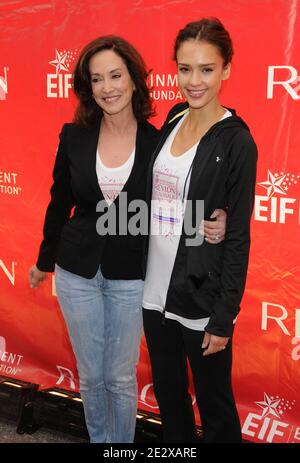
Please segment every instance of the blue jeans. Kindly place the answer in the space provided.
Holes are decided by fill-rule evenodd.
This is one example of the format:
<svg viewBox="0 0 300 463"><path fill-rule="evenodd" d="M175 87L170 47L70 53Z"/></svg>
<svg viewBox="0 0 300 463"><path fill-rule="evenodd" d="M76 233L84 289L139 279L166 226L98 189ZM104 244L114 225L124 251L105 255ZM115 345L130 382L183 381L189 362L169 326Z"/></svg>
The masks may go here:
<svg viewBox="0 0 300 463"><path fill-rule="evenodd" d="M135 429L137 406L137 389L136 370L139 354L139 347L142 330L142 306L143 280L110 280L103 277L100 268L94 278L87 279L64 270L56 265L55 274L57 295L67 326L73 349L75 354L80 381L80 391L83 402L86 422L91 443L124 443L133 442Z"/></svg>

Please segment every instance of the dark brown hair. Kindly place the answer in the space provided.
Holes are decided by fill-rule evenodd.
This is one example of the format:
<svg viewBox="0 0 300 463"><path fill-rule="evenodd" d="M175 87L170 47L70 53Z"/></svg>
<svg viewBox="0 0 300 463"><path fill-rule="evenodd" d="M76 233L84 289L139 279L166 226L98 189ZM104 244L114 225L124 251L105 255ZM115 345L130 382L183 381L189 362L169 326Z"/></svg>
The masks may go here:
<svg viewBox="0 0 300 463"><path fill-rule="evenodd" d="M179 31L175 40L174 49L174 58L177 62L177 53L180 46L183 42L193 39L209 43L217 47L224 61L224 66L231 62L233 54L233 47L231 37L219 19L212 17L202 18L201 20L189 23L182 29Z"/></svg>
<svg viewBox="0 0 300 463"><path fill-rule="evenodd" d="M138 122L145 121L154 114L152 107L152 102L147 84L147 79L148 75L145 63L138 51L128 42L119 36L109 35L97 38L85 46L82 50L74 69L73 86L75 94L79 101L74 118L74 122L80 125L87 126L93 126L102 114L102 110L93 98L89 68L89 63L92 56L97 53L103 50L112 50L123 59L135 86L135 90L132 98L133 112Z"/></svg>

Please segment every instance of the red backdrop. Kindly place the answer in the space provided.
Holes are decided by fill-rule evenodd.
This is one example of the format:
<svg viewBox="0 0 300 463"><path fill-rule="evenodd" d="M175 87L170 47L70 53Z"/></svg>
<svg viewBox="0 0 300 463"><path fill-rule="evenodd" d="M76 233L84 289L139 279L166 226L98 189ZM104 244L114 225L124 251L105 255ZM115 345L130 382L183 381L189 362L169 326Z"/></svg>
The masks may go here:
<svg viewBox="0 0 300 463"><path fill-rule="evenodd" d="M172 60L172 44L177 31L189 21L208 15L219 16L231 33L235 46L232 76L223 89L222 103L233 108L248 122L259 148L259 159L255 208L252 224L252 246L247 286L235 334L234 363L234 388L245 438L259 442L300 442L299 366L300 354L300 313L299 298L300 286L299 243L300 206L299 201L300 169L299 153L300 147L299 117L300 113L300 41L300 0L214 0L165 1L155 0L114 0L103 2L91 0L16 1L0 3L0 116L1 126L0 149L1 156L0 175L0 375L12 377L38 383L44 388L55 386L75 390L79 387L74 358L51 278L38 290L30 290L27 279L28 268L35 262L40 241L45 210L49 199L49 190L59 131L63 123L72 119L75 101L70 89L72 66L81 48L91 39L109 33L122 35L134 44L142 53L151 72L149 79L157 109L154 123L159 127L171 105L182 100L176 85L174 64ZM158 412L152 389L148 354L143 340L138 371L140 408Z"/></svg>

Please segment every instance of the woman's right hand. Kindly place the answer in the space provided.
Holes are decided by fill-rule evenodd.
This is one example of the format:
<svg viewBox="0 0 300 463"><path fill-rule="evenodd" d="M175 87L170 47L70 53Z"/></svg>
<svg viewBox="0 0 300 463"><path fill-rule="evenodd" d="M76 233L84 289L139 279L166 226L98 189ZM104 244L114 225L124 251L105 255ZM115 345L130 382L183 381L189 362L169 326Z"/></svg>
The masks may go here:
<svg viewBox="0 0 300 463"><path fill-rule="evenodd" d="M47 278L47 272L40 271L35 264L29 270L29 283L31 288L35 288Z"/></svg>
<svg viewBox="0 0 300 463"><path fill-rule="evenodd" d="M223 209L216 209L210 217L210 219L214 219L214 221L205 220L201 223L199 231L201 235L204 235L206 241L211 244L219 244L224 240L226 232L226 228L227 214Z"/></svg>

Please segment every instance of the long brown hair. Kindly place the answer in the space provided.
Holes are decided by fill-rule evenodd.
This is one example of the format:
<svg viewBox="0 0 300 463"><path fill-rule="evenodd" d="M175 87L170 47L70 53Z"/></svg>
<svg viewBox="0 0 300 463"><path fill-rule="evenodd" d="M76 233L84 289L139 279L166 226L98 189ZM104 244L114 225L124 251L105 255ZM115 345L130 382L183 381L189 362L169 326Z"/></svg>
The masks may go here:
<svg viewBox="0 0 300 463"><path fill-rule="evenodd" d="M75 94L79 101L75 113L74 122L87 127L94 125L102 114L102 110L93 98L89 68L89 63L92 56L97 53L103 50L112 50L122 58L135 85L135 89L132 99L133 112L138 122L145 122L150 116L154 115L150 93L147 83L148 74L146 68L145 62L137 50L127 41L120 37L112 35L108 35L97 38L85 46L82 50L74 69L73 86Z"/></svg>

